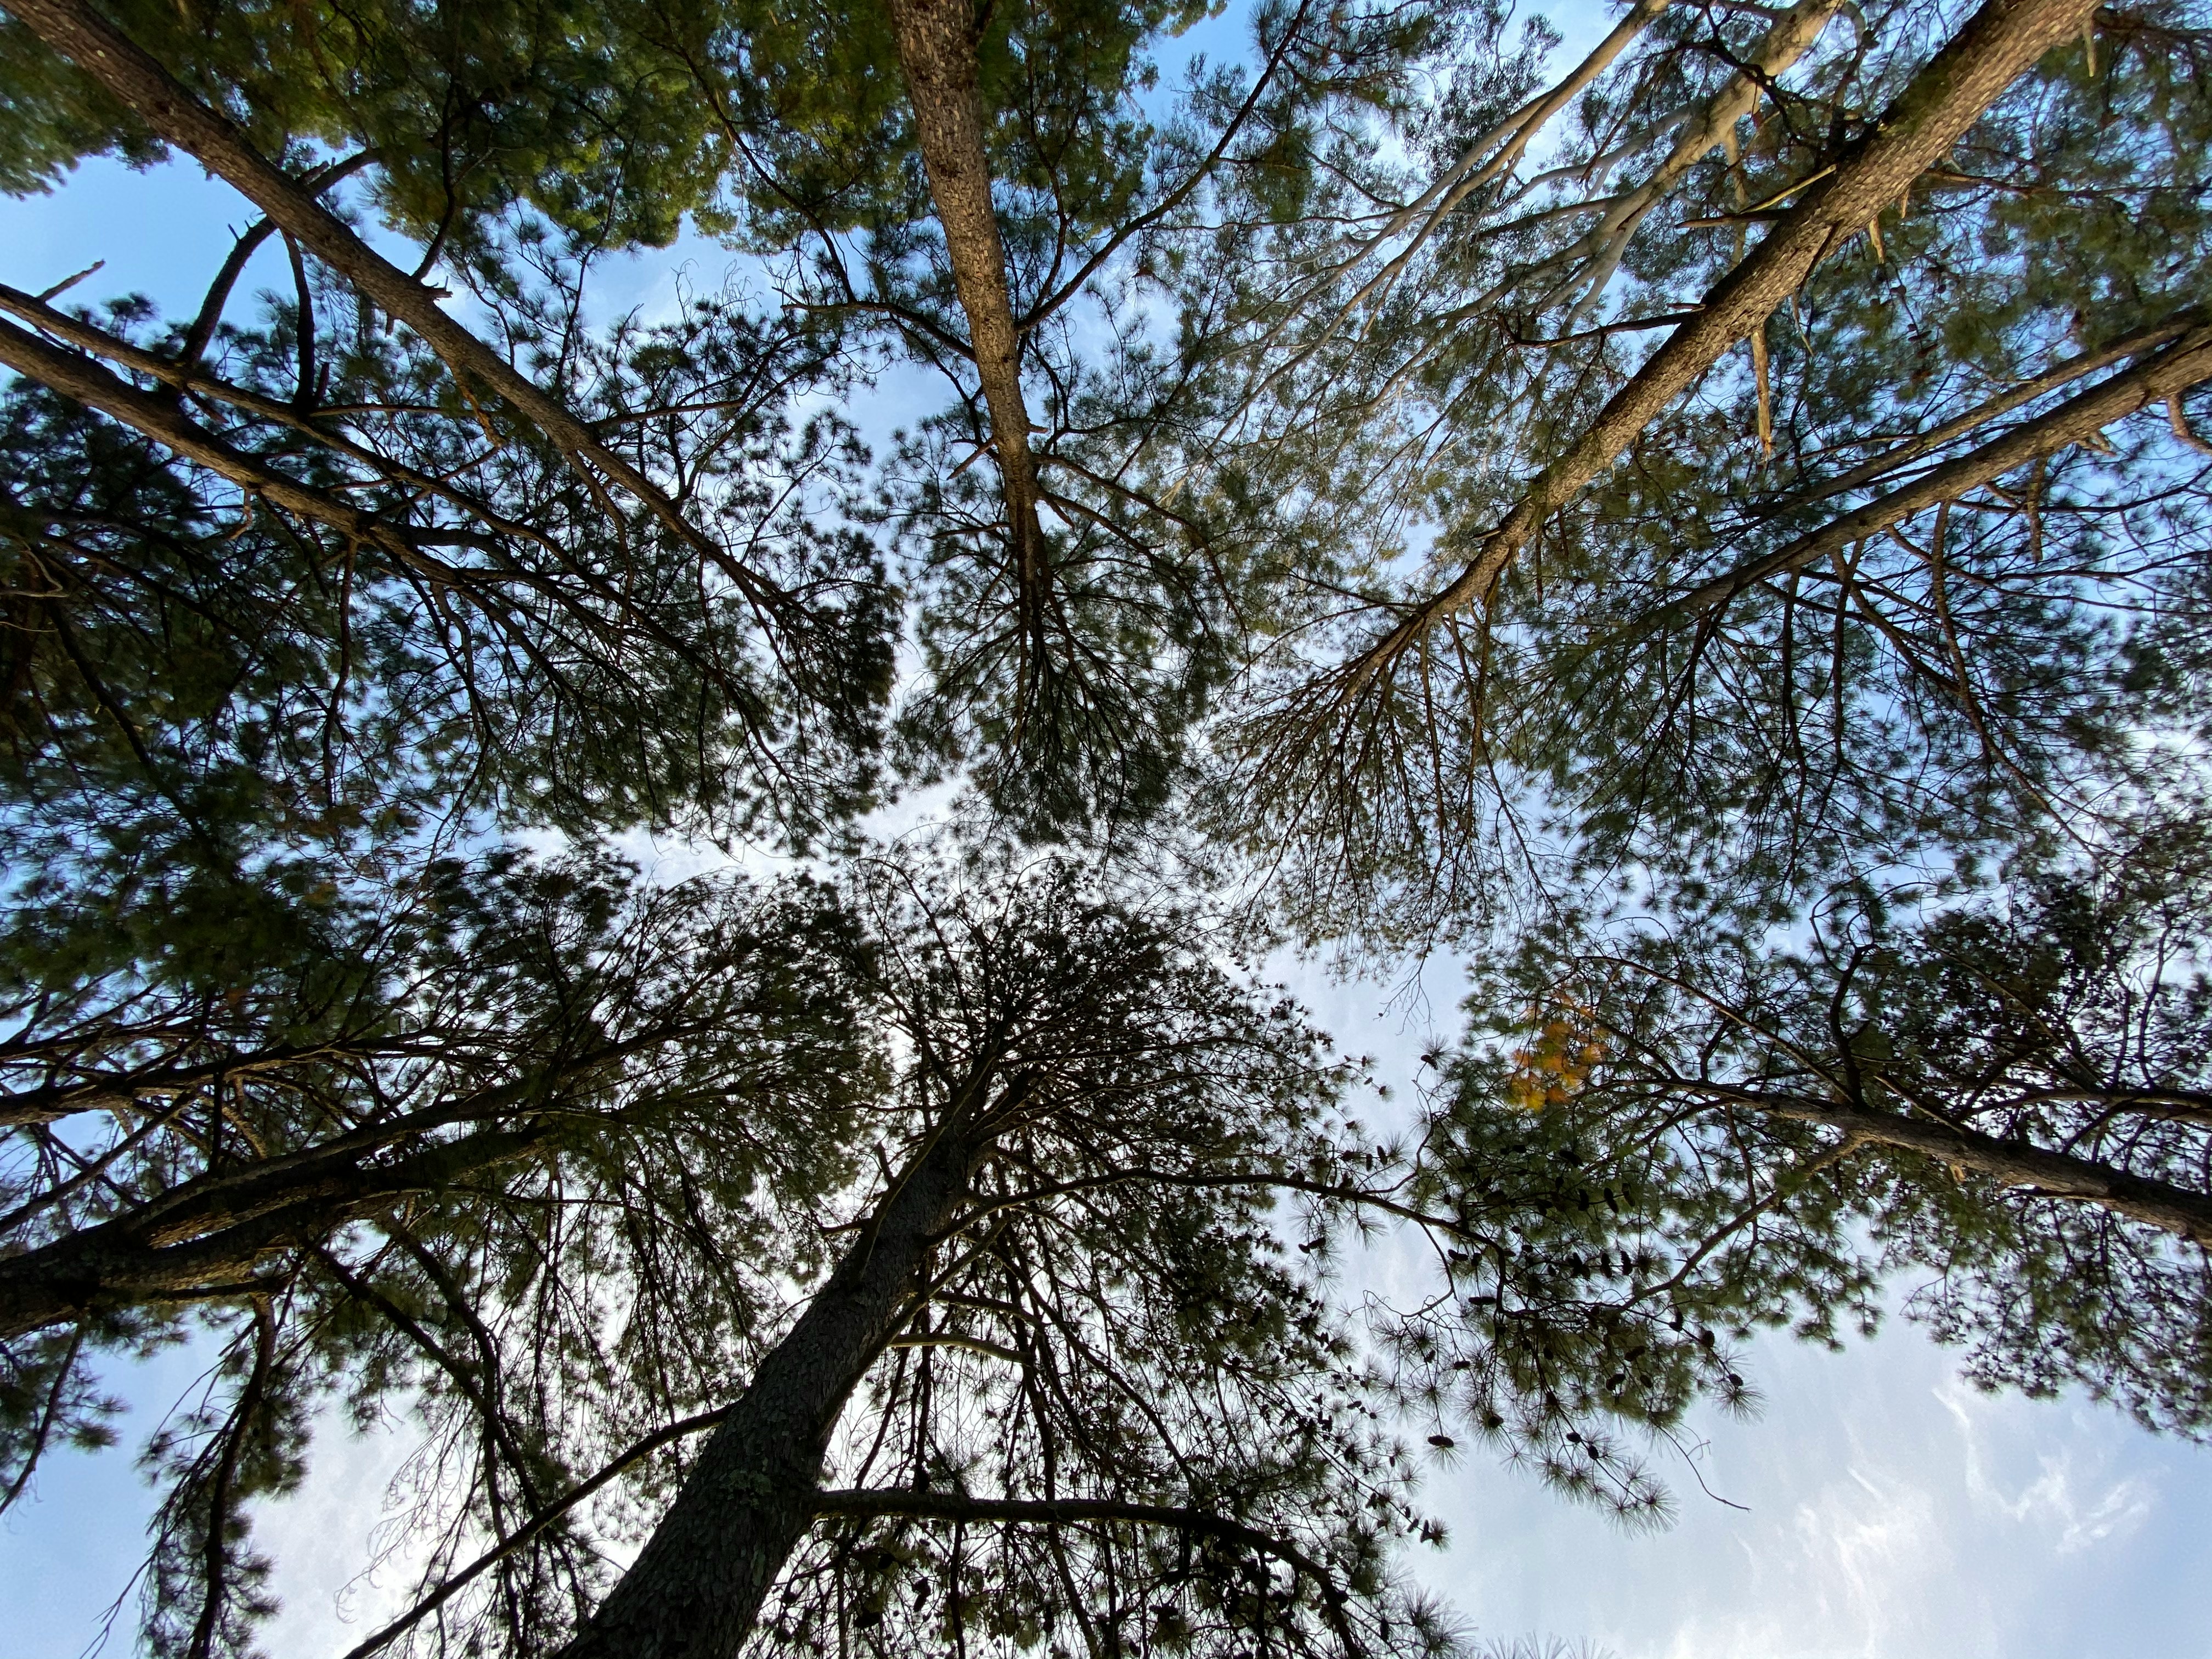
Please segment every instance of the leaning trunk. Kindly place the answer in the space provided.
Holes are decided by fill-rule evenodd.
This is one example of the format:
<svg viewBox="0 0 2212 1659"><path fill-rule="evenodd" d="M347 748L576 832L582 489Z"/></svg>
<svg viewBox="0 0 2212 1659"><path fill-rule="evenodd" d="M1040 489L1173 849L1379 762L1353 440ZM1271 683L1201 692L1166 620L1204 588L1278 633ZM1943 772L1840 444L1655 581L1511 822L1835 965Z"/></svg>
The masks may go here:
<svg viewBox="0 0 2212 1659"><path fill-rule="evenodd" d="M2201 1247L2212 1247L2212 1196L2166 1182L2140 1176L2092 1160L1991 1136L1966 1127L1834 1103L1790 1099L1761 1101L1759 1108L1775 1116L1838 1128L1856 1142L1897 1147L1926 1154L1990 1180L2041 1196L2093 1205L2174 1234Z"/></svg>
<svg viewBox="0 0 2212 1659"><path fill-rule="evenodd" d="M969 334L1003 483L1026 641L1033 646L1043 620L1046 586L1036 466L1029 442L1030 422L1020 384L1020 335L1012 311L1006 258L995 218L978 79L975 8L966 0L893 0L890 8L900 60L916 124L916 134Z"/></svg>
<svg viewBox="0 0 2212 1659"><path fill-rule="evenodd" d="M636 497L682 541L717 561L723 571L756 600L781 597L759 574L728 558L684 515L675 501L558 399L441 308L441 294L391 263L317 198L332 178L311 189L268 160L226 116L207 106L87 0L9 0L9 15L88 76L161 139L186 153L258 206L268 220L388 314L407 324L446 363L459 381L477 380L506 400L550 438L588 482L594 469Z"/></svg>
<svg viewBox="0 0 2212 1659"><path fill-rule="evenodd" d="M826 1444L848 1397L903 1322L922 1277L933 1241L953 1218L967 1190L975 1152L972 1143L947 1133L910 1169L788 1334L763 1360L751 1382L709 1440L670 1510L628 1573L559 1659L725 1659L738 1651L783 1564L817 1519Z"/></svg>
<svg viewBox="0 0 2212 1659"><path fill-rule="evenodd" d="M245 1293L266 1265L290 1252L324 1242L349 1223L414 1194L444 1191L465 1176L530 1157L548 1145L552 1131L538 1127L487 1130L432 1146L390 1164L371 1162L382 1147L372 1135L230 1175L203 1176L131 1212L0 1260L0 1340L134 1308Z"/></svg>
<svg viewBox="0 0 2212 1659"><path fill-rule="evenodd" d="M1474 606L1552 513L1621 455L1662 412L1803 284L1819 263L1900 198L1923 171L1942 160L1982 113L2050 49L2081 32L2097 0L1987 0L1825 179L1814 180L1762 242L1708 291L1691 318L1649 357L1577 440L1541 471L1458 577L1409 616L1371 655L1364 674L1378 672L1439 620Z"/></svg>

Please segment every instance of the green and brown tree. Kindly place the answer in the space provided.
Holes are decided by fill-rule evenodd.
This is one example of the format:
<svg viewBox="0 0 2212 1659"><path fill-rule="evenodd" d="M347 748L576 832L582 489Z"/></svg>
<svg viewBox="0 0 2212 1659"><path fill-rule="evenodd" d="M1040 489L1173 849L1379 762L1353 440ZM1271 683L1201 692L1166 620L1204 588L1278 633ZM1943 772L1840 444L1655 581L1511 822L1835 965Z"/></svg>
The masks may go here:
<svg viewBox="0 0 2212 1659"><path fill-rule="evenodd" d="M331 909L319 969L199 997L121 985L52 1014L16 1060L15 1115L48 1132L10 1170L15 1250L1 1260L15 1480L58 1435L98 1431L90 1360L201 1329L221 1353L207 1404L167 1426L153 1451L166 1487L146 1596L149 1640L163 1653L244 1652L265 1601L250 1506L303 1477L317 1409L413 1413L421 1428L422 1600L358 1650L639 1650L726 1653L829 1642L1182 1644L1208 1651L1437 1650L1449 1623L1397 1580L1397 1541L1442 1534L1408 1502L1418 1474L1310 1256L1351 1196L1336 1161L1346 1071L1289 1007L1224 973L1200 921L1058 865L969 872L872 861L842 885L759 890L725 878L646 888L617 866L500 860L440 867L385 911ZM605 1546L645 1534L638 1561L609 1589ZM1312 1235L1303 1255L1283 1235L1282 1199Z"/></svg>
<svg viewBox="0 0 2212 1659"><path fill-rule="evenodd" d="M1163 88L1152 64L1194 10L1139 5L183 10L9 0L0 163L21 190L94 153L194 158L258 210L194 319L4 289L9 497L6 1025L9 1498L56 1437L98 1433L100 1358L194 1330L221 1355L205 1407L166 1430L147 1630L163 1653L243 1652L262 1601L250 1504L299 1478L319 1409L414 1413L424 1438L420 1599L358 1650L732 1655L745 1650L1437 1651L1450 1629L1394 1577L1417 1469L1396 1435L1472 1433L1632 1516L1664 1507L1649 1455L1701 1400L1748 1405L1741 1344L1763 1326L1834 1340L1899 1280L1983 1381L2109 1393L2154 1427L2202 1431L2205 1360L2200 840L2143 803L2193 795L2203 717L2203 32L2190 7L1638 4L1563 79L1549 34L1482 5L1253 8L1249 58ZM1266 924L1370 954L1452 939L1474 952L1474 1032L1399 1135L1346 1116L1351 1075L1294 1012L1227 970L1214 921L1127 865L857 858L829 884L647 885L588 849L632 825L823 848L871 800L897 598L920 644L897 732L909 776L960 769L1018 834L1137 827L1201 861L1253 854ZM686 221L769 259L780 315L712 300L659 326L590 322L592 262ZM899 359L952 388L872 480L834 414ZM1358 1325L1328 1263L1373 1225L1434 1246L1426 1291ZM274 238L295 292L240 323L229 296ZM551 834L574 850L532 862L495 844ZM1214 771L1180 765L1205 720ZM872 535L913 580L889 593Z"/></svg>
<svg viewBox="0 0 2212 1659"><path fill-rule="evenodd" d="M1700 1400L1741 1410L1756 1400L1747 1343L1767 1328L1835 1346L1849 1330L1871 1336L1891 1301L1964 1356L1972 1382L2046 1397L2072 1388L2119 1403L2148 1428L2201 1438L2212 1421L2212 1155L2205 1129L2207 849L2199 824L2173 814L2099 849L2019 868L2005 884L1840 890L1791 942L1727 925L1632 918L1534 932L1477 987L1469 1040L1447 1059L1403 1180L1446 1261L1451 1292L1389 1331L1402 1386L1441 1390L1466 1418L1570 1489L1641 1510L1663 1502L1644 1462L1652 1437L1675 1434Z"/></svg>
<svg viewBox="0 0 2212 1659"><path fill-rule="evenodd" d="M362 895L307 896L280 939L270 926L234 929L228 961L210 948L120 964L100 976L19 935L8 955L7 1158L0 1321L11 1500L58 1437L100 1436L99 1361L190 1339L215 1357L206 1399L167 1423L148 1454L162 1492L143 1595L147 1641L156 1653L246 1652L269 1565L249 1539L252 1503L298 1482L317 1412L343 1408L369 1423L392 1405L418 1414L428 1464L451 1462L464 1515L429 1549L441 1561L480 1524L502 1538L536 1519L541 1547L488 1581L512 1632L564 1601L592 1559L539 1513L575 1464L702 1408L774 1292L763 1259L801 1268L819 1239L781 1233L777 1215L853 1178L852 1115L880 1065L855 1019L855 931L818 886L757 889L733 878L652 889L607 860L529 860L507 853L433 863Z"/></svg>
<svg viewBox="0 0 2212 1659"><path fill-rule="evenodd" d="M1193 64L1182 87L1167 82L1158 59L1205 8L1158 4L902 3L893 6L733 7L697 35L665 43L689 66L735 158L723 210L747 247L782 258L792 303L871 330L884 350L946 389L944 408L919 407L888 478L884 507L913 576L924 666L898 723L908 762L927 776L960 768L1030 834L1075 833L1139 818L1160 805L1197 721L1238 660L1250 610L1263 605L1283 532L1271 502L1186 488L1191 435L1216 421L1215 392L1189 370L1218 319L1186 303L1175 282L1191 233L1267 191L1275 216L1297 213L1310 126L1340 108L1402 100L1405 70L1450 8L1266 5L1254 10L1249 63Z"/></svg>
<svg viewBox="0 0 2212 1659"><path fill-rule="evenodd" d="M1437 162L1411 174L1372 162L1331 215L1257 239L1249 250L1247 343L1225 362L1253 402L1236 454L1275 494L1334 502L1341 539L1287 584L1281 624L1224 738L1222 824L1293 873L1288 894L1311 928L1420 942L1502 914L1516 885L1638 871L1641 881L1734 884L1747 902L1791 907L1869 860L1997 850L2142 784L2148 730L2190 731L2201 718L2191 623L2206 528L2189 392L2204 379L2202 36L2191 15L1994 5L1962 15L1799 7L1784 13L1640 6L1571 75L1548 86L1503 41L1464 64L1461 95L1412 132Z"/></svg>

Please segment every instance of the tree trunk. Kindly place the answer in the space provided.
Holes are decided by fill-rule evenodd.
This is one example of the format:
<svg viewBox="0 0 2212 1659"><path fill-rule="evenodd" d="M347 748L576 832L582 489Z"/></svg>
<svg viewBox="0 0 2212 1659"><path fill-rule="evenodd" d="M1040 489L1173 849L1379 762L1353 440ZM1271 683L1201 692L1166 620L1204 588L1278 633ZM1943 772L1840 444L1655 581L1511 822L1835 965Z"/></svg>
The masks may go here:
<svg viewBox="0 0 2212 1659"><path fill-rule="evenodd" d="M995 218L977 76L975 9L969 0L892 0L890 8L924 163L969 334L1002 478L1025 636L1033 645L1043 621L1047 585L1035 463L1029 442L1030 421L1020 383L1020 336L1012 313L1005 254Z"/></svg>
<svg viewBox="0 0 2212 1659"><path fill-rule="evenodd" d="M559 1659L729 1659L743 1643L785 1561L817 1519L826 1445L849 1395L902 1323L935 1238L956 1215L968 1188L978 1148L975 1139L948 1131L906 1172L792 1330L771 1352L707 1444L675 1501L630 1570Z"/></svg>
<svg viewBox="0 0 2212 1659"><path fill-rule="evenodd" d="M1988 0L1914 78L1856 148L1839 160L1831 177L1813 183L1765 239L1708 291L1696 316L1679 327L1613 397L1579 439L1532 480L1525 494L1457 578L1415 611L1368 654L1364 678L1383 672L1435 623L1477 603L1547 517L1621 455L1665 409L1803 283L1827 253L1896 203L1925 169L1941 160L1990 105L2051 48L2077 35L2099 0Z"/></svg>
<svg viewBox="0 0 2212 1659"><path fill-rule="evenodd" d="M1838 1127L1858 1141L1914 1150L2005 1184L2047 1196L2095 1205L2184 1237L2201 1246L2212 1246L2212 1196L2164 1182L2136 1176L2100 1163L1926 1120L1807 1099L1759 1097L1757 1107L1776 1116Z"/></svg>

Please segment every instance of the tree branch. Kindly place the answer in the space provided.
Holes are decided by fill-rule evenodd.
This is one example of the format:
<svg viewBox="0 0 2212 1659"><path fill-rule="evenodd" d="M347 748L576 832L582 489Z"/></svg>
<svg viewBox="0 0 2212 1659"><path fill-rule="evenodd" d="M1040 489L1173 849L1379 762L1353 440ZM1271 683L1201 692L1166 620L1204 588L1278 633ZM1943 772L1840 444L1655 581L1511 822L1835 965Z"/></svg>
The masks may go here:
<svg viewBox="0 0 2212 1659"><path fill-rule="evenodd" d="M1806 1097L1770 1094L1747 1089L1713 1090L1721 1097L1777 1117L1839 1128L1862 1143L1876 1143L1919 1152L2038 1195L2090 1203L2179 1236L2202 1247L2212 1247L2212 1197L2171 1183L2136 1175L2095 1161L2003 1139L1949 1124Z"/></svg>
<svg viewBox="0 0 2212 1659"><path fill-rule="evenodd" d="M950 1492L891 1489L873 1491L826 1491L817 1495L816 1504L819 1514L863 1518L890 1516L977 1523L1074 1524L1092 1522L1158 1527L1209 1535L1276 1558L1316 1582L1326 1616L1348 1644L1352 1638L1343 1609L1347 1597L1324 1568L1297 1547L1276 1536L1203 1510L1108 1500L1055 1499L1048 1500L981 1499Z"/></svg>
<svg viewBox="0 0 2212 1659"><path fill-rule="evenodd" d="M1707 292L1698 313L1655 351L1575 442L1530 481L1518 502L1483 540L1458 577L1410 611L1349 667L1344 678L1353 692L1382 676L1439 622L1478 603L1551 513L1620 457L1657 416L1798 288L1833 247L1895 200L1929 165L1942 157L1989 106L2049 50L2075 35L2097 0L1987 0L1911 82L1830 176L1808 191L1766 238Z"/></svg>
<svg viewBox="0 0 2212 1659"><path fill-rule="evenodd" d="M712 543L659 487L605 445L559 402L439 307L442 292L425 286L379 255L301 185L264 157L231 121L202 103L159 63L82 0L9 0L9 11L47 46L82 69L158 136L188 153L255 204L276 228L288 233L390 315L407 324L459 374L472 374L538 426L582 470L586 460L632 494L682 540L711 558L755 602L768 604L783 597L773 584Z"/></svg>
<svg viewBox="0 0 2212 1659"><path fill-rule="evenodd" d="M732 1409L726 1406L680 1420L638 1440L597 1473L549 1502L516 1531L457 1573L448 1576L435 1590L346 1653L343 1659L368 1659L447 1601L491 1566L510 1556L551 1527L559 1519L623 1473L663 1447L718 1425Z"/></svg>
<svg viewBox="0 0 2212 1659"><path fill-rule="evenodd" d="M2112 422L2212 376L2212 328L2198 327L2161 350L1990 441L1768 554L1698 586L1635 627L1638 634L1710 610L1770 577L1813 564L1855 543L2000 477L2033 459L2094 436Z"/></svg>

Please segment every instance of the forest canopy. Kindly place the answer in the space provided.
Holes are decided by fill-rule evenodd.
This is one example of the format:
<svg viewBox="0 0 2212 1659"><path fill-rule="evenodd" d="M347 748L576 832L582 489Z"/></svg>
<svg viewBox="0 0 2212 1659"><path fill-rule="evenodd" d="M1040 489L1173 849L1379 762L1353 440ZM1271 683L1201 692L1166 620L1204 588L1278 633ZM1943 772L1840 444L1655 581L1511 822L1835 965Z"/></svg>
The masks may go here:
<svg viewBox="0 0 2212 1659"><path fill-rule="evenodd" d="M1899 1307L1987 1389L2086 1392L2158 1433L2212 1438L2212 21L2193 0L1643 0L1547 21L1485 0L0 0L0 189L69 193L94 161L217 181L239 217L184 305L9 260L0 315L0 1510L33 1527L41 1463L113 1439L115 1378L166 1347L205 1358L206 1382L140 1452L159 1495L133 1616L160 1659L255 1653L278 1547L255 1522L346 1425L404 1425L406 1604L345 1655L1450 1655L1462 1627L1407 1571L1429 1453L1495 1455L1630 1522L1664 1523L1697 1413L1753 1411L1758 1340L1841 1345ZM1267 979L1287 951L1382 975L1448 971L1462 1021L1395 1098ZM605 301L611 268L684 236L718 249L733 278L625 313ZM1378 1237L1419 1267L1387 1299L1348 1276Z"/></svg>

